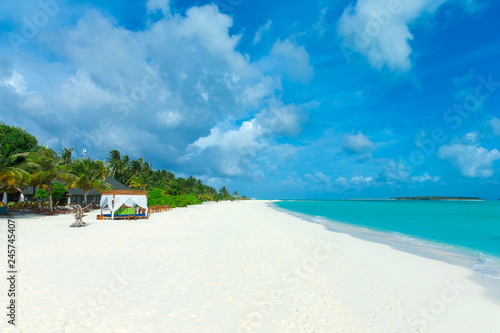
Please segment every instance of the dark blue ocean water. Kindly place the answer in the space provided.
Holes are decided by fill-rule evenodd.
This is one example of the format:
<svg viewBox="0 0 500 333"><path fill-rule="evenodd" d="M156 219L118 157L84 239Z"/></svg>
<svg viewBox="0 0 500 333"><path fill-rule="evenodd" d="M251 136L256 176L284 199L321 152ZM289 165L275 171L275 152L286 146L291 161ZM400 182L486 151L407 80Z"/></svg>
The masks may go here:
<svg viewBox="0 0 500 333"><path fill-rule="evenodd" d="M296 201L285 201L275 202L278 207L292 211L317 217L324 217L332 223L340 222L355 227L362 227L385 233L389 236L426 246L450 250L464 255L478 270L498 277L500 265L500 201L349 201L319 201L300 200Z"/></svg>

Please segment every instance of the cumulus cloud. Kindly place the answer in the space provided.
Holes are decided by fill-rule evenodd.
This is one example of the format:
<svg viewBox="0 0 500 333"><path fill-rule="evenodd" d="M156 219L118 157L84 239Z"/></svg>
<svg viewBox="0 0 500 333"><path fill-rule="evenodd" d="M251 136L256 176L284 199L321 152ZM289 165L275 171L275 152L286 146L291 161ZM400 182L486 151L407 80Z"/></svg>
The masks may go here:
<svg viewBox="0 0 500 333"><path fill-rule="evenodd" d="M493 167L493 162L500 159L500 152L496 149L489 150L476 144L454 143L440 147L438 151L438 157L441 159L448 159L454 166L458 168L462 175L473 178L480 177L487 178L493 175L494 172Z"/></svg>
<svg viewBox="0 0 500 333"><path fill-rule="evenodd" d="M209 135L198 139L187 147L186 151L185 160L196 159L203 155L203 165L209 165L212 172L226 176L235 176L250 175L255 172L256 166L251 162L252 158L266 151L276 154L275 150L276 144L274 139L283 136L295 136L300 130L300 126L304 120L300 115L297 107L293 105L284 105L280 102L273 100L268 107L257 114L252 119L245 121L237 129L226 122L219 124L212 129ZM281 145L285 152L293 154L294 150L285 145Z"/></svg>
<svg viewBox="0 0 500 333"><path fill-rule="evenodd" d="M424 15L433 15L446 0L418 0L410 1L358 0L355 6L350 6L345 9L338 25L338 33L344 42L344 52L354 50L366 56L372 66L379 69L385 66L394 71L403 72L409 70L412 66L410 58L412 51L409 41L414 39L409 26Z"/></svg>
<svg viewBox="0 0 500 333"><path fill-rule="evenodd" d="M369 138L360 132L356 134L348 134L344 136L342 144L344 150L349 153L360 154L365 154L377 150L373 142L371 142Z"/></svg>
<svg viewBox="0 0 500 333"><path fill-rule="evenodd" d="M196 153L196 156L205 155L204 165L210 166L210 170L214 170L227 176L241 176L246 174L253 167L250 160L267 145L260 140L262 135L265 130L253 119L243 123L239 129L223 131L220 127L213 128L209 136L202 137L187 147L187 158Z"/></svg>
<svg viewBox="0 0 500 333"><path fill-rule="evenodd" d="M310 63L310 57L304 46L300 46L289 39L283 41L277 40L274 44L269 55L261 60L259 63L264 72L278 74L291 80L297 82L307 82L314 76L314 70Z"/></svg>
<svg viewBox="0 0 500 333"><path fill-rule="evenodd" d="M301 126L306 120L300 106L283 104L276 96L281 89L282 75L294 80L308 79L313 75L306 49L290 41L277 42L266 58L278 60L273 64L270 60L264 73L260 62L252 62L249 57L237 49L241 36L229 33L233 23L232 17L221 13L215 5L192 7L181 13L171 12L170 1L150 0L145 4L149 13L163 12L163 16L142 30L130 30L118 25L114 19L92 9L74 15L79 17L74 25L69 24L52 31L48 28L44 32L49 44L39 41L51 58L37 57L37 67L50 69L50 74L30 71L23 65L36 57L27 53L0 59L0 98L5 109L1 119L10 124L20 124L39 138L41 143L50 143L53 148L73 147L78 155L84 146L92 158L103 158L110 149L118 149L132 157L140 154L156 165L168 168L176 168L215 178L239 175L260 175L258 167L253 160L259 154L278 154L283 151L292 156L296 148L275 141L282 136L297 136L301 131Z"/></svg>

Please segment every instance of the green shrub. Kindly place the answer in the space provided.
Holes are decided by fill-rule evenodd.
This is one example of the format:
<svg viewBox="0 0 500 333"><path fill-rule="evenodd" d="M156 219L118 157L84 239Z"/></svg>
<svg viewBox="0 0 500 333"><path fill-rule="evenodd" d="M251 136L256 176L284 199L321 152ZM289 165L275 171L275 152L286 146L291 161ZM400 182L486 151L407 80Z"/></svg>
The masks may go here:
<svg viewBox="0 0 500 333"><path fill-rule="evenodd" d="M169 204L165 202L169 199L167 197L163 192L163 190L159 188L156 188L148 192L148 206L163 205Z"/></svg>
<svg viewBox="0 0 500 333"><path fill-rule="evenodd" d="M67 192L63 184L56 182L55 181L52 185L52 195L53 199L60 199L64 198ZM40 188L36 190L35 198L40 199L48 199L49 195L48 191L41 188Z"/></svg>
<svg viewBox="0 0 500 333"><path fill-rule="evenodd" d="M155 188L154 190L148 192L148 206L163 205L168 205L174 208L177 207L187 207L188 205L192 205L201 204L203 200L201 200L194 195L190 194L176 195L174 196L170 195L166 195L163 190L159 188Z"/></svg>

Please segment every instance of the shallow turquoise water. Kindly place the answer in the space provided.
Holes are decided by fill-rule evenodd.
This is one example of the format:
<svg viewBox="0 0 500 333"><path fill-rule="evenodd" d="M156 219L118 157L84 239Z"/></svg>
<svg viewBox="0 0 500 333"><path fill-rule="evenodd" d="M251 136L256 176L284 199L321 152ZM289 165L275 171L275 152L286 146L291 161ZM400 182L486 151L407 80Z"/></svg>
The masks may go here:
<svg viewBox="0 0 500 333"><path fill-rule="evenodd" d="M500 258L500 201L319 201L300 200L296 201L283 201L275 203L278 207L300 213L321 217L355 226L367 228L383 232L403 234L418 239L450 245L465 253L492 256L497 263Z"/></svg>

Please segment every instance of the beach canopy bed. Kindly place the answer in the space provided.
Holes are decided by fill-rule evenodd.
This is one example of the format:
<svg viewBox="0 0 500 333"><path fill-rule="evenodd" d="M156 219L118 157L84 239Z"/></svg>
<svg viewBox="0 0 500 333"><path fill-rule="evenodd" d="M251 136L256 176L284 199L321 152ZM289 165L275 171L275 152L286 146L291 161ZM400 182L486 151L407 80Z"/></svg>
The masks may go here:
<svg viewBox="0 0 500 333"><path fill-rule="evenodd" d="M148 218L148 210L147 199L148 191L120 190L115 190L111 191L103 191L101 197L100 206L101 210L101 214L96 217L99 221L106 218L117 219L126 219L128 220L133 219L135 220L139 218ZM125 209L124 213L120 213L122 205L125 205L131 207L140 207L137 212L132 213L131 211ZM103 214L103 211L107 206L111 212L110 214Z"/></svg>

